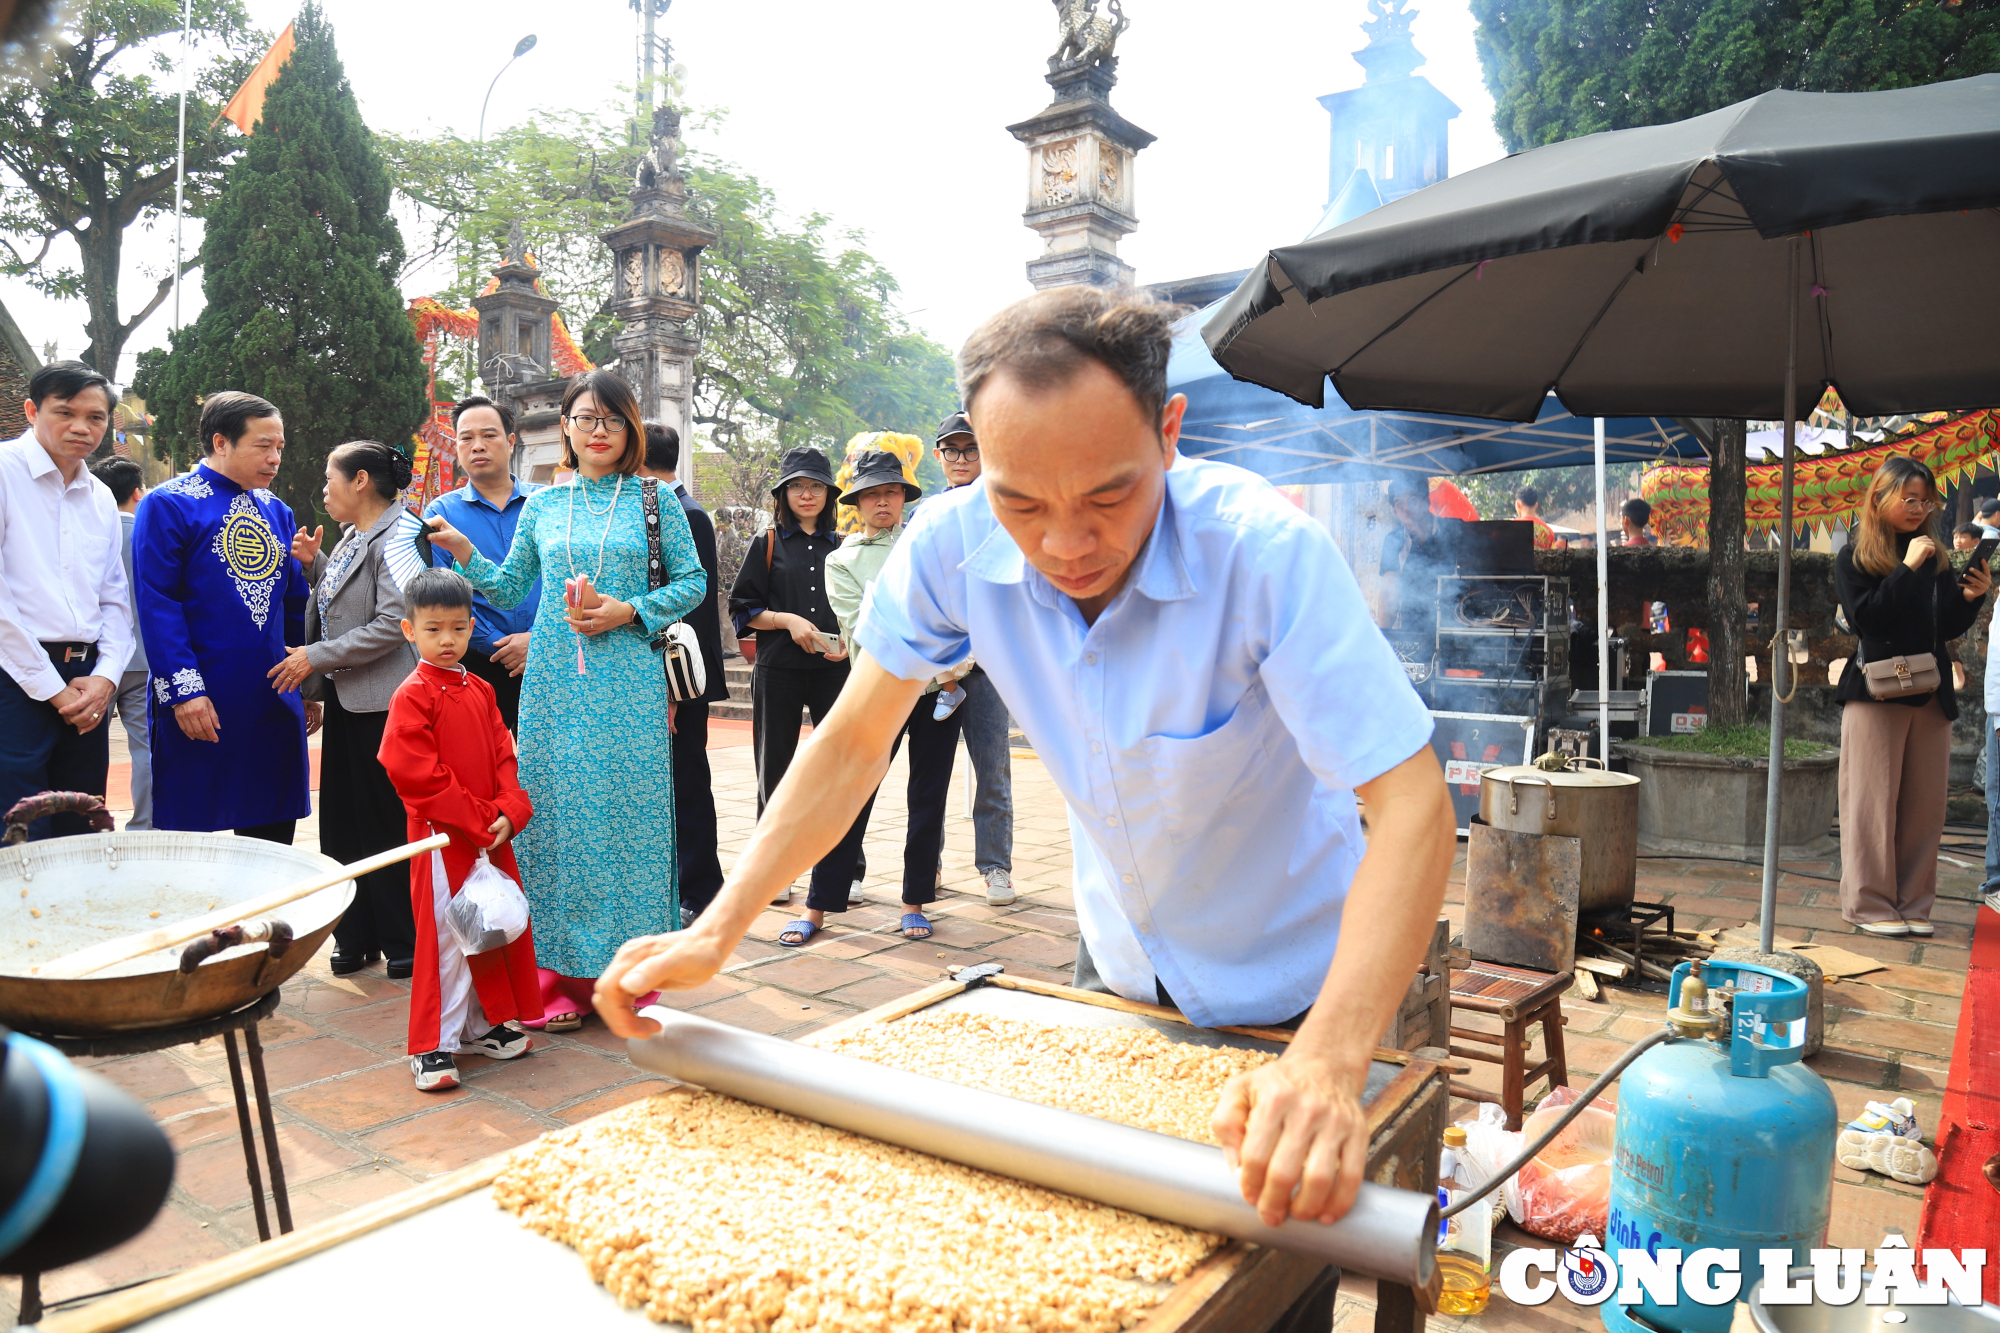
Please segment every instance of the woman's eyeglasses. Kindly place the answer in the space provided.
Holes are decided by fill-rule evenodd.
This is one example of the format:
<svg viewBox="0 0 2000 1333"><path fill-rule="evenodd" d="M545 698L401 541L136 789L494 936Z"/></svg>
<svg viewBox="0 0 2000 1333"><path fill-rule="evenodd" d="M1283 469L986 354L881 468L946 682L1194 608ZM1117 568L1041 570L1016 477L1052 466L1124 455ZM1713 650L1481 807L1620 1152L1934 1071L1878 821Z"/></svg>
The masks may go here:
<svg viewBox="0 0 2000 1333"><path fill-rule="evenodd" d="M587 433L594 432L601 423L607 433L613 435L623 434L629 428L626 419L621 416L602 416L574 415L566 418L573 429Z"/></svg>
<svg viewBox="0 0 2000 1333"><path fill-rule="evenodd" d="M953 462L977 460L980 448L976 445L964 447L946 446L940 448L939 452L943 460Z"/></svg>
<svg viewBox="0 0 2000 1333"><path fill-rule="evenodd" d="M794 480L786 485L787 494L807 497L824 494L827 488L822 482Z"/></svg>
<svg viewBox="0 0 2000 1333"><path fill-rule="evenodd" d="M1939 511L1944 507L1940 502L1919 497L1901 497L1899 503L1907 510L1915 510L1926 514Z"/></svg>

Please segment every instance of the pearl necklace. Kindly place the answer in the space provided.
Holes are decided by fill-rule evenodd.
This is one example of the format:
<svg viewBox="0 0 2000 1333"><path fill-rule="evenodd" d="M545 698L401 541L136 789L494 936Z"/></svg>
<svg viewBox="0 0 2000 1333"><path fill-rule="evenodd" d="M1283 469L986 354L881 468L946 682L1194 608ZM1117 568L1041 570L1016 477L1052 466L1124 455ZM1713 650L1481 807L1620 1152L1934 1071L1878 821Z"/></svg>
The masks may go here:
<svg viewBox="0 0 2000 1333"><path fill-rule="evenodd" d="M592 516L606 519L600 538L595 564L591 573L591 580L594 588L601 573L606 541L611 525L610 518L614 514L622 489L624 477L621 473L616 483L609 507L601 512L594 509L586 493L585 498L586 512ZM576 493L583 488L584 482L580 474L571 484L565 542L571 577L578 576L574 559L573 530Z"/></svg>

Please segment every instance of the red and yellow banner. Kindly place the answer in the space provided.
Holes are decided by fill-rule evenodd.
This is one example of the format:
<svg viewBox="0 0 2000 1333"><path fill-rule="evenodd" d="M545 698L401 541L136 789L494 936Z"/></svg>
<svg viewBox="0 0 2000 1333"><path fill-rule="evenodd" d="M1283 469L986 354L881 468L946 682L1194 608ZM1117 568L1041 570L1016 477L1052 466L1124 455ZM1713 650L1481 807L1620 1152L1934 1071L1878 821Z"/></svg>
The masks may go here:
<svg viewBox="0 0 2000 1333"><path fill-rule="evenodd" d="M1952 486L2000 450L2000 410L1986 410L1953 419L1920 433L1855 451L1796 457L1794 463L1794 529L1824 529L1851 524L1877 468L1889 455L1906 454L1929 466L1942 486ZM1709 510L1709 469L1705 466L1657 465L1645 469L1640 493L1653 507L1653 526L1663 542L1678 545L1706 545ZM1751 532L1770 532L1779 525L1781 464L1766 464L1747 467L1746 528Z"/></svg>

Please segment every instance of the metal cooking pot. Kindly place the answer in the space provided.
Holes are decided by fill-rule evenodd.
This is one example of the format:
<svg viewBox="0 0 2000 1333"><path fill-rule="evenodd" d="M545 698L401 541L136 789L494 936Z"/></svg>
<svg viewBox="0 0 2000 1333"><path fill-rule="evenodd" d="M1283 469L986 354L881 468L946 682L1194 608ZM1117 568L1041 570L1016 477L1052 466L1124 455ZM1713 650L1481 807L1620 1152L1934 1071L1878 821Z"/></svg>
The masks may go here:
<svg viewBox="0 0 2000 1333"><path fill-rule="evenodd" d="M1605 771L1600 761L1571 759L1567 768L1549 771L1531 765L1488 769L1481 774L1480 817L1487 825L1510 832L1578 837L1582 842L1579 913L1623 909L1635 898L1639 777Z"/></svg>
<svg viewBox="0 0 2000 1333"><path fill-rule="evenodd" d="M36 968L74 950L198 915L214 907L264 894L339 863L303 849L227 834L145 831L62 837L0 849L0 1022L34 1032L67 1036L91 1036L176 1026L236 1010L281 984L312 958L353 898L354 882L348 879L272 912L290 926L294 942L276 956L265 943L244 943L213 954L187 974L179 971L180 949L165 949L75 980L37 977Z"/></svg>

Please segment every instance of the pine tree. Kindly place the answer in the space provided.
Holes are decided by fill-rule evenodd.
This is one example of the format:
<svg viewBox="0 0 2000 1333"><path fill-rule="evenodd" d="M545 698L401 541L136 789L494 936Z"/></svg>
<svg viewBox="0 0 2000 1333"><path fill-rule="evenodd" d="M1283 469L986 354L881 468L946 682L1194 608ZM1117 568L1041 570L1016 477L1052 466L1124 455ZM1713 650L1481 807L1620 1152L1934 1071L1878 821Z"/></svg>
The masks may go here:
<svg viewBox="0 0 2000 1333"><path fill-rule="evenodd" d="M144 355L135 385L159 415L158 436L184 465L206 452L207 442L195 439L201 397L234 388L262 395L281 408L288 442L275 490L303 521L317 509L327 455L346 439L373 438L404 448L428 411L424 366L396 284L405 246L389 209L392 185L347 82L330 27L315 0L308 0L295 23L296 50L267 91L263 112L208 223L201 258L207 304L196 323L176 333L171 351Z"/></svg>

